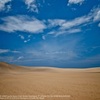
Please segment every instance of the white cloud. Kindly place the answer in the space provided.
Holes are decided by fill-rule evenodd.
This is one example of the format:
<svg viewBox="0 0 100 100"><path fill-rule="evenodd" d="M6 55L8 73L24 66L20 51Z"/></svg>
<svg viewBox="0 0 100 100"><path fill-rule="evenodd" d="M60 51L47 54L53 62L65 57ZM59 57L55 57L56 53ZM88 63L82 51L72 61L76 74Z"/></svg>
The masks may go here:
<svg viewBox="0 0 100 100"><path fill-rule="evenodd" d="M94 21L100 21L100 8L96 8L98 9L95 9L94 17Z"/></svg>
<svg viewBox="0 0 100 100"><path fill-rule="evenodd" d="M21 56L16 59L19 60L20 60L24 58L25 57Z"/></svg>
<svg viewBox="0 0 100 100"><path fill-rule="evenodd" d="M25 43L27 43L26 39L24 42Z"/></svg>
<svg viewBox="0 0 100 100"><path fill-rule="evenodd" d="M68 29L78 26L85 24L91 21L92 17L93 16L86 15L88 16L84 16L73 19L68 21L66 20L56 19L47 21L49 22L49 26L51 27L55 27L59 26L61 30L62 29Z"/></svg>
<svg viewBox="0 0 100 100"><path fill-rule="evenodd" d="M100 27L100 23L99 22L98 27Z"/></svg>
<svg viewBox="0 0 100 100"><path fill-rule="evenodd" d="M27 5L27 9L29 9L31 11L38 13L38 8L36 2L36 0L25 0L25 4Z"/></svg>
<svg viewBox="0 0 100 100"><path fill-rule="evenodd" d="M44 40L47 38L43 35L42 38Z"/></svg>
<svg viewBox="0 0 100 100"><path fill-rule="evenodd" d="M26 40L24 40L24 43L26 43L30 41L30 39Z"/></svg>
<svg viewBox="0 0 100 100"><path fill-rule="evenodd" d="M10 0L0 0L0 11L4 11L5 10L9 11L11 9L11 5L6 4L12 1Z"/></svg>
<svg viewBox="0 0 100 100"><path fill-rule="evenodd" d="M68 3L68 5L73 4L81 4L86 0L69 0Z"/></svg>
<svg viewBox="0 0 100 100"><path fill-rule="evenodd" d="M56 19L52 20L50 19L48 20L49 26L47 27L55 27L53 26L57 27L55 26L61 26L64 22L65 24L66 20L60 19Z"/></svg>
<svg viewBox="0 0 100 100"><path fill-rule="evenodd" d="M67 29L77 26L84 24L90 21L91 20L91 16L81 16L83 17L75 18L74 20L66 21L63 25L62 23L61 29Z"/></svg>
<svg viewBox="0 0 100 100"><path fill-rule="evenodd" d="M19 35L19 36L22 40L26 38L22 35Z"/></svg>
<svg viewBox="0 0 100 100"><path fill-rule="evenodd" d="M52 31L47 34L51 34L56 36L54 37L56 37L62 34L69 34L81 32L81 29L76 29L72 28L74 29L64 30L60 30Z"/></svg>
<svg viewBox="0 0 100 100"><path fill-rule="evenodd" d="M9 52L16 53L22 53L20 51L14 50L15 51L11 51Z"/></svg>
<svg viewBox="0 0 100 100"><path fill-rule="evenodd" d="M74 33L82 32L81 31L81 29L72 29L67 31L69 34Z"/></svg>
<svg viewBox="0 0 100 100"><path fill-rule="evenodd" d="M7 49L0 49L0 54L5 53L11 52L12 53L20 53L20 51L13 50Z"/></svg>
<svg viewBox="0 0 100 100"><path fill-rule="evenodd" d="M53 19L55 20L49 20L49 27L52 27L50 28L54 27L58 27L58 29L52 31L47 34L55 34L57 36L63 34L68 34L81 32L81 27L85 25L86 24L90 23L91 21L92 16L87 15L89 16L84 16L76 18L72 20L66 21L68 20L55 19L57 20Z"/></svg>
<svg viewBox="0 0 100 100"><path fill-rule="evenodd" d="M11 16L7 17L1 19L5 22L1 25L0 26L0 30L8 32L23 31L24 32L37 33L41 32L46 28L45 24L41 21L33 17L32 18L27 16Z"/></svg>
<svg viewBox="0 0 100 100"><path fill-rule="evenodd" d="M28 35L28 38L32 37L30 36L32 35Z"/></svg>
<svg viewBox="0 0 100 100"><path fill-rule="evenodd" d="M96 8L90 11L91 12L87 15L82 16L71 20L67 20L59 19L49 20L51 19L48 20L49 24L48 26L49 28L56 27L56 30L53 30L47 34L55 34L57 36L61 34L64 34L77 33L82 31L81 28L90 24L100 21L100 8L98 8L100 7Z"/></svg>
<svg viewBox="0 0 100 100"><path fill-rule="evenodd" d="M7 49L0 49L0 54L9 52L9 50Z"/></svg>
<svg viewBox="0 0 100 100"><path fill-rule="evenodd" d="M79 17L76 18L71 20L59 19L55 19L41 20L35 19L37 18L22 15L16 16L9 16L1 19L3 22L4 23L0 25L0 30L5 31L10 33L12 32L19 31L23 32L36 33L40 33L44 31L44 29L48 29L52 30L47 34L55 34L57 36L61 34L65 34L76 33L82 31L82 29L83 27L93 23L98 22L100 21L100 8L98 7L94 9L90 11L91 12L86 15ZM25 41L23 42L27 42L27 40L25 40L24 39L24 38L25 37L20 35L21 39L22 39ZM42 37L42 39L45 39L45 37ZM29 40L30 41L29 39L28 42Z"/></svg>

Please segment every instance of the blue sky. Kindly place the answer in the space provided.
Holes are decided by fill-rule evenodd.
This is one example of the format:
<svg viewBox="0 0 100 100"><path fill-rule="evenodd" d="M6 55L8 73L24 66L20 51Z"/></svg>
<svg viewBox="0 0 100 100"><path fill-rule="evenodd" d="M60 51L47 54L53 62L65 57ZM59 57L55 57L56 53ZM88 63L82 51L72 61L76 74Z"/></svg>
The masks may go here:
<svg viewBox="0 0 100 100"><path fill-rule="evenodd" d="M62 67L67 68L78 67L82 68L89 67L99 67L100 65L100 0L0 0L0 61L8 62L8 63L21 65L32 66L47 66Z"/></svg>

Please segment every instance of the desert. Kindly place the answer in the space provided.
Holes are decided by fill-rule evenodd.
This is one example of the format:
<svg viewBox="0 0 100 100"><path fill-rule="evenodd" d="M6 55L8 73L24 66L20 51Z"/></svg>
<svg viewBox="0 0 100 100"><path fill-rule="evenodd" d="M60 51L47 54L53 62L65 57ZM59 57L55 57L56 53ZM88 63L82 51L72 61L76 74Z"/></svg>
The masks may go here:
<svg viewBox="0 0 100 100"><path fill-rule="evenodd" d="M7 99L2 97L4 96L26 96L46 96L43 98L33 98L35 99L29 98L30 99L26 98L25 100L34 100L38 99L51 100L100 100L100 68L85 68L77 69L63 68L45 67L29 67L13 65L4 62L0 62L0 94L1 100L5 99ZM45 97L47 96L57 96L55 97ZM9 100L14 100L14 98L10 98ZM60 97L61 96L66 96L64 97ZM19 100L18 97L17 100ZM57 97L58 95L59 97Z"/></svg>

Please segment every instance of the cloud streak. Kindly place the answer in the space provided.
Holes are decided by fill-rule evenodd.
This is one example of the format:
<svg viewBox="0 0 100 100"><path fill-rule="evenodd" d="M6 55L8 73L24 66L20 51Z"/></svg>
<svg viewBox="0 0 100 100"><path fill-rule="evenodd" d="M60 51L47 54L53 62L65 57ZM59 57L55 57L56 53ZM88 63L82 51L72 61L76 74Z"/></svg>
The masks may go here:
<svg viewBox="0 0 100 100"><path fill-rule="evenodd" d="M10 53L20 53L20 51L13 50L7 49L0 49L0 54L12 52Z"/></svg>
<svg viewBox="0 0 100 100"><path fill-rule="evenodd" d="M56 29L57 30L54 29L50 32L47 34L54 34L56 36L63 34L69 34L81 32L82 31L81 27L82 28L88 25L93 23L98 22L100 21L100 8L98 7L94 9L90 11L91 12L87 15L86 15L79 17L76 18L71 20L56 19L52 20L50 19L48 20L49 24L49 28L51 28L55 27Z"/></svg>
<svg viewBox="0 0 100 100"><path fill-rule="evenodd" d="M0 49L0 54L9 52L9 50L7 49Z"/></svg>

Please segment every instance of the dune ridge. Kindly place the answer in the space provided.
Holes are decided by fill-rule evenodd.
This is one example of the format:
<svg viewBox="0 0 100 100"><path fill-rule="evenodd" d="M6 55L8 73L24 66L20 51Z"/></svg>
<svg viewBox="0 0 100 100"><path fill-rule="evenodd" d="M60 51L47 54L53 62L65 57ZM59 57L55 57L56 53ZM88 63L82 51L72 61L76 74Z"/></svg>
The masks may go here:
<svg viewBox="0 0 100 100"><path fill-rule="evenodd" d="M76 71L89 72L100 72L100 67L88 68L62 68L48 67L34 67L22 66L12 65L5 62L0 62L0 72L7 72L16 71L14 72L19 71L46 71L44 72L49 71L59 71L57 72L61 71L59 72L64 71Z"/></svg>

